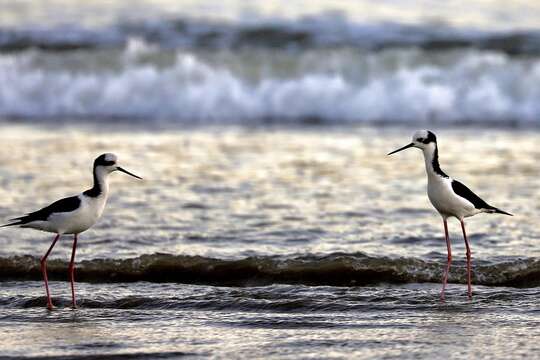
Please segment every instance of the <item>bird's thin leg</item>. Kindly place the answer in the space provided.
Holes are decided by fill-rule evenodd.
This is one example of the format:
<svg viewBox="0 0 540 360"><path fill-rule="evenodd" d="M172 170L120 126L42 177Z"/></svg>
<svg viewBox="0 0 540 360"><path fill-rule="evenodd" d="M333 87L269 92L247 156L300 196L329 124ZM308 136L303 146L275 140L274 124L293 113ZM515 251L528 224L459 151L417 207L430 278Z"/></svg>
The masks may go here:
<svg viewBox="0 0 540 360"><path fill-rule="evenodd" d="M60 236L60 234L57 234L54 239L50 247L46 253L41 259L40 263L46 290L47 300L47 308L51 311L53 307L51 299L48 285L48 281L46 265L46 260Z"/></svg>
<svg viewBox="0 0 540 360"><path fill-rule="evenodd" d="M460 220L463 233L463 235L466 247L467 269L467 277L468 291L468 295L469 299L472 299L472 295L471 276L471 252L468 239L467 238L464 221Z"/></svg>
<svg viewBox="0 0 540 360"><path fill-rule="evenodd" d="M445 238L447 246L447 264L443 277L443 284L440 296L440 300L444 301L445 297L445 291L447 283L449 271L451 266L452 257L451 250L451 245L448 232L447 220L444 217L443 221L445 234Z"/></svg>
<svg viewBox="0 0 540 360"><path fill-rule="evenodd" d="M72 299L72 307L76 309L76 303L74 285L74 275L75 267L74 263L76 251L77 241L77 234L74 234L74 238L73 242L72 253L70 262L69 267L69 272L71 285Z"/></svg>

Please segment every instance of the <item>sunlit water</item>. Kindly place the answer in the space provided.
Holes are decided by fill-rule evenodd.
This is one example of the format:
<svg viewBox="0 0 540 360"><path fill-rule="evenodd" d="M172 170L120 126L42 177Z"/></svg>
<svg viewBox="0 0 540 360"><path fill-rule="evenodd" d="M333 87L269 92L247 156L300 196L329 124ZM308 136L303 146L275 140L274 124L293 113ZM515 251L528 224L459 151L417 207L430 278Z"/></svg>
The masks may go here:
<svg viewBox="0 0 540 360"><path fill-rule="evenodd" d="M386 153L408 143L413 129L350 127L271 127L255 128L215 127L149 129L144 126L33 127L3 124L0 160L0 216L6 220L90 187L92 158L108 150L117 153L123 167L145 178L142 182L119 173L111 175L111 195L104 216L95 227L81 235L77 261L83 261L80 276L95 283L77 283L79 310L69 310L69 283L52 281L53 301L58 309L48 314L41 281L10 280L4 272L0 287L1 329L0 353L5 356L42 356L149 353L154 356L281 357L432 358L437 356L492 358L526 357L538 350L538 227L540 193L537 184L540 135L535 131L432 128L438 136L442 169L465 183L492 204L516 215L512 217L482 214L466 221L472 243L474 280L485 284L488 276L507 276L506 270L490 275L485 266L496 272L500 263L516 262L513 271L529 277L523 288L475 285L473 302L467 301L465 285L451 284L446 304L438 302L439 280L446 253L441 220L426 199L423 157L417 149L387 157ZM402 278L387 278L391 282L408 282L407 286L376 283L379 278L367 279L367 286L306 286L332 284L341 273L333 267L322 267L320 283L299 272L291 278L269 278L273 285L224 266L220 274L207 267L208 276L228 275L227 282L219 283L221 277L192 280L158 272L146 282L108 283L111 279L85 275L89 259L122 259L157 253L194 256L230 261L251 257L262 272L269 261L295 274L287 259L299 261L369 257L377 261L364 266L417 262L428 264L409 268ZM0 261L15 255L42 256L53 236L31 230L7 228L0 233ZM464 283L464 247L457 221L450 222L455 261L451 281ZM66 236L53 251L51 271L55 272L55 260L68 260L72 240ZM367 276L353 263L353 277ZM40 278L34 262L32 278ZM67 279L60 271L52 278ZM415 279L433 283L418 284Z"/></svg>
<svg viewBox="0 0 540 360"><path fill-rule="evenodd" d="M422 153L415 149L388 157L386 153L410 142L411 129L333 128L207 128L188 130L151 130L103 127L40 130L4 125L2 129L2 142L5 150L0 156L2 182L0 216L7 219L41 207L60 197L75 194L91 186L92 159L104 152L115 152L125 168L143 177L142 182L117 172L110 177L111 195L104 216L96 226L81 236L79 259L102 257L128 257L157 252L177 253L220 257L341 252L362 252L426 257L445 252L441 219L432 208L426 196L426 180ZM498 215L480 215L467 221L475 257L492 258L499 256L539 256L536 240L540 235L536 222L539 212L540 192L537 185L539 136L537 132L496 130L488 131L473 128L461 130L438 130L441 165L446 172L468 185L489 203L515 214L514 218ZM51 236L29 230L3 229L1 254L36 254L47 247ZM450 221L450 230L458 254L464 249L458 222Z"/></svg>

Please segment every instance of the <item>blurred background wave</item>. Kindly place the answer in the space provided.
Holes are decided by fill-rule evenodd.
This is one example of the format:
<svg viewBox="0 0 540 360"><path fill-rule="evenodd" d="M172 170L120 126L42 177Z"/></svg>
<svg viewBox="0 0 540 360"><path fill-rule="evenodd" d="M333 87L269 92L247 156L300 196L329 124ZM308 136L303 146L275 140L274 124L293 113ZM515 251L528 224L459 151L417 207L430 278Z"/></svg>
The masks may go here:
<svg viewBox="0 0 540 360"><path fill-rule="evenodd" d="M161 122L187 124L345 123L362 124L366 123L486 124L538 126L540 110L540 3L527 1L480 1L464 4L459 1L366 1L275 1L271 2L138 0L134 1L57 1L0 1L0 116L4 119L27 119L51 122L65 119L83 121L113 120L146 123Z"/></svg>

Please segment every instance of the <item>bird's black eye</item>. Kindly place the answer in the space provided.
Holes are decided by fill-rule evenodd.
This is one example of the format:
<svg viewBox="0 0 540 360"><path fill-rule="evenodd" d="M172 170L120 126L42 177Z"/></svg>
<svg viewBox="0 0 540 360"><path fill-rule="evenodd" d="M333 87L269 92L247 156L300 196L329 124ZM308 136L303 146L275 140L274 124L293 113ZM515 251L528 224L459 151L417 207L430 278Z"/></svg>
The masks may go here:
<svg viewBox="0 0 540 360"><path fill-rule="evenodd" d="M424 139L422 138L417 138L416 141L419 142L423 142Z"/></svg>

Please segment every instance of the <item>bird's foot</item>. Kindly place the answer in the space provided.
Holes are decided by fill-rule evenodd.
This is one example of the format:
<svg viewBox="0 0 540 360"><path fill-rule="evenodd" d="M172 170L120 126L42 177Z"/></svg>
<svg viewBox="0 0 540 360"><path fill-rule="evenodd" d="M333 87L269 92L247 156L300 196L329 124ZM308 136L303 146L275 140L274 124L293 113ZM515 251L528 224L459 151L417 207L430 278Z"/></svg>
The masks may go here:
<svg viewBox="0 0 540 360"><path fill-rule="evenodd" d="M54 305L53 307L52 303L48 303L46 308L47 308L48 311L52 311L54 309Z"/></svg>

